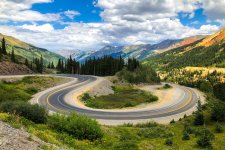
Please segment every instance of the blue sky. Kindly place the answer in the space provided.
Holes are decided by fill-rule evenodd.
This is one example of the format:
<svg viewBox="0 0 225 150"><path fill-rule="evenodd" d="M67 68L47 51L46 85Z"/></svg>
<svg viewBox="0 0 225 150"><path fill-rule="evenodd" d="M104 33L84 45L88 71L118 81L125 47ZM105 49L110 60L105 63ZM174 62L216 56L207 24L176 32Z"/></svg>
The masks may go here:
<svg viewBox="0 0 225 150"><path fill-rule="evenodd" d="M178 39L201 34L212 34L224 27L225 23L225 0L219 0L215 2L209 0L135 0L137 1L129 0L57 0L20 0L16 2L13 0L1 0L0 4L0 31L1 33L13 36L19 39L37 46L43 47L54 51L62 49L83 50L91 50L100 48L106 45L123 45L146 44L156 43L166 39Z"/></svg>
<svg viewBox="0 0 225 150"><path fill-rule="evenodd" d="M43 13L54 13L61 12L65 11L70 10L76 11L80 13L80 15L76 16L73 21L80 22L86 22L84 23L93 22L98 22L102 21L100 14L101 9L99 7L95 7L94 5L94 1L92 0L54 0L54 2L52 3L36 4L32 6L32 10L37 11ZM71 21L71 19L65 17L64 20L65 21Z"/></svg>

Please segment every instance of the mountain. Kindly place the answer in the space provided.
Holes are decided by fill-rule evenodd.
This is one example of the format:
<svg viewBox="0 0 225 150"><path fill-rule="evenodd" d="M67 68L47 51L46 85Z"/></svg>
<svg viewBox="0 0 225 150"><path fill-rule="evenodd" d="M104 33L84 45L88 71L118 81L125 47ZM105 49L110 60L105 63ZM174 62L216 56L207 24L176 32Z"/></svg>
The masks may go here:
<svg viewBox="0 0 225 150"><path fill-rule="evenodd" d="M88 59L93 58L97 58L102 57L105 55L109 55L113 57L117 57L122 56L124 59L133 58L133 57L139 60L143 60L147 58L152 56L157 55L166 51L170 50L170 49L179 47L192 43L198 40L203 38L203 36L194 36L196 37L191 37L183 39L173 40L165 40L159 43L151 45L151 44L132 45L130 46L112 46L108 45L98 50L94 51L77 51L73 54L71 55L78 61L83 62Z"/></svg>
<svg viewBox="0 0 225 150"><path fill-rule="evenodd" d="M45 63L49 62L53 62L52 61L56 64L57 63L59 58L62 58L63 60L63 57L59 55L42 48L39 48L30 44L24 42L17 39L13 37L4 35L0 33L0 39L5 38L7 46L7 52L10 53L11 53L12 48L14 48L15 54L24 58L26 58L31 61L33 60L33 56L35 58L40 58L42 54L43 60L44 58Z"/></svg>
<svg viewBox="0 0 225 150"><path fill-rule="evenodd" d="M176 68L181 68L189 66L198 67L216 67L225 68L225 29L222 30L216 33L201 40L195 42L191 44L176 48L145 60L143 63L145 64L149 64L156 68L160 70L170 70Z"/></svg>

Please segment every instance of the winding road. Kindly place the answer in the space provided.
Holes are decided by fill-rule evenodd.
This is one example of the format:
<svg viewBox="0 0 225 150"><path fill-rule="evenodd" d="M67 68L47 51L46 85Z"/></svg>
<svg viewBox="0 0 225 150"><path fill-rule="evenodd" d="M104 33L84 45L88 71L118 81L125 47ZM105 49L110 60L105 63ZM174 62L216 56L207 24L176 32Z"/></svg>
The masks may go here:
<svg viewBox="0 0 225 150"><path fill-rule="evenodd" d="M183 93L181 97L174 102L173 103L156 108L152 109L134 109L136 110L129 109L126 111L104 110L89 108L85 106L81 106L76 103L78 102L74 100L76 94L78 96L88 90L88 88L92 87L100 82L101 78L92 76L68 75L50 75L53 76L60 76L69 78L73 79L71 81L62 85L55 87L49 89L41 92L35 95L31 103L37 103L47 108L51 112L57 112L67 114L73 112L84 114L94 118L102 122L100 123L113 125L114 124L119 124L131 122L142 122L147 120L151 120L156 121L160 120L165 122L174 119L178 119L185 114L191 114L196 108L197 101L199 100L199 93L195 90L187 87L176 85L175 86L180 89Z"/></svg>

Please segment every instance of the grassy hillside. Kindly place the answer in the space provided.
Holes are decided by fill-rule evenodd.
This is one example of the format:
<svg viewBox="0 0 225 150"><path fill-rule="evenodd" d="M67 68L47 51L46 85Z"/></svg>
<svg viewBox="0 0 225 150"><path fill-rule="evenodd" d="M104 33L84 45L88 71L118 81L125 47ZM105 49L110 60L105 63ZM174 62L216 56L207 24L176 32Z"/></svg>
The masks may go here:
<svg viewBox="0 0 225 150"><path fill-rule="evenodd" d="M30 61L32 61L34 56L34 58L40 58L42 54L42 56L46 64L48 63L46 62L52 62L52 61L56 64L59 58L61 58L63 57L59 55L49 51L45 49L39 48L21 41L13 37L4 35L0 33L0 39L5 38L7 46L7 52L10 53L11 53L12 47L14 48L15 54L20 56L24 58L26 58Z"/></svg>
<svg viewBox="0 0 225 150"><path fill-rule="evenodd" d="M177 48L167 52L161 54L157 56L152 57L148 59L143 62L145 64L149 64L158 69L159 70L171 70L175 68L180 68L188 66L201 67L214 67L225 68L225 29L215 33L215 34L204 39L196 42L190 45Z"/></svg>

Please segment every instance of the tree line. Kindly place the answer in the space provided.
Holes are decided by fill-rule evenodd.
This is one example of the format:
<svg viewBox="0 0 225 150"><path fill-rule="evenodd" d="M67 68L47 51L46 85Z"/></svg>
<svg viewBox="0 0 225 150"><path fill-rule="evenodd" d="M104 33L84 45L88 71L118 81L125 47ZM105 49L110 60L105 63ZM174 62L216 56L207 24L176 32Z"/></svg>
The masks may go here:
<svg viewBox="0 0 225 150"><path fill-rule="evenodd" d="M70 58L69 58L65 61L61 59L60 58L56 67L56 69L60 72L58 73L63 73L89 75L104 76L108 76L113 75L124 68L125 64L124 58L123 60L122 57L116 58L111 57L113 56L105 56L101 58L95 58L87 60L83 63L80 63L78 62L70 56Z"/></svg>

